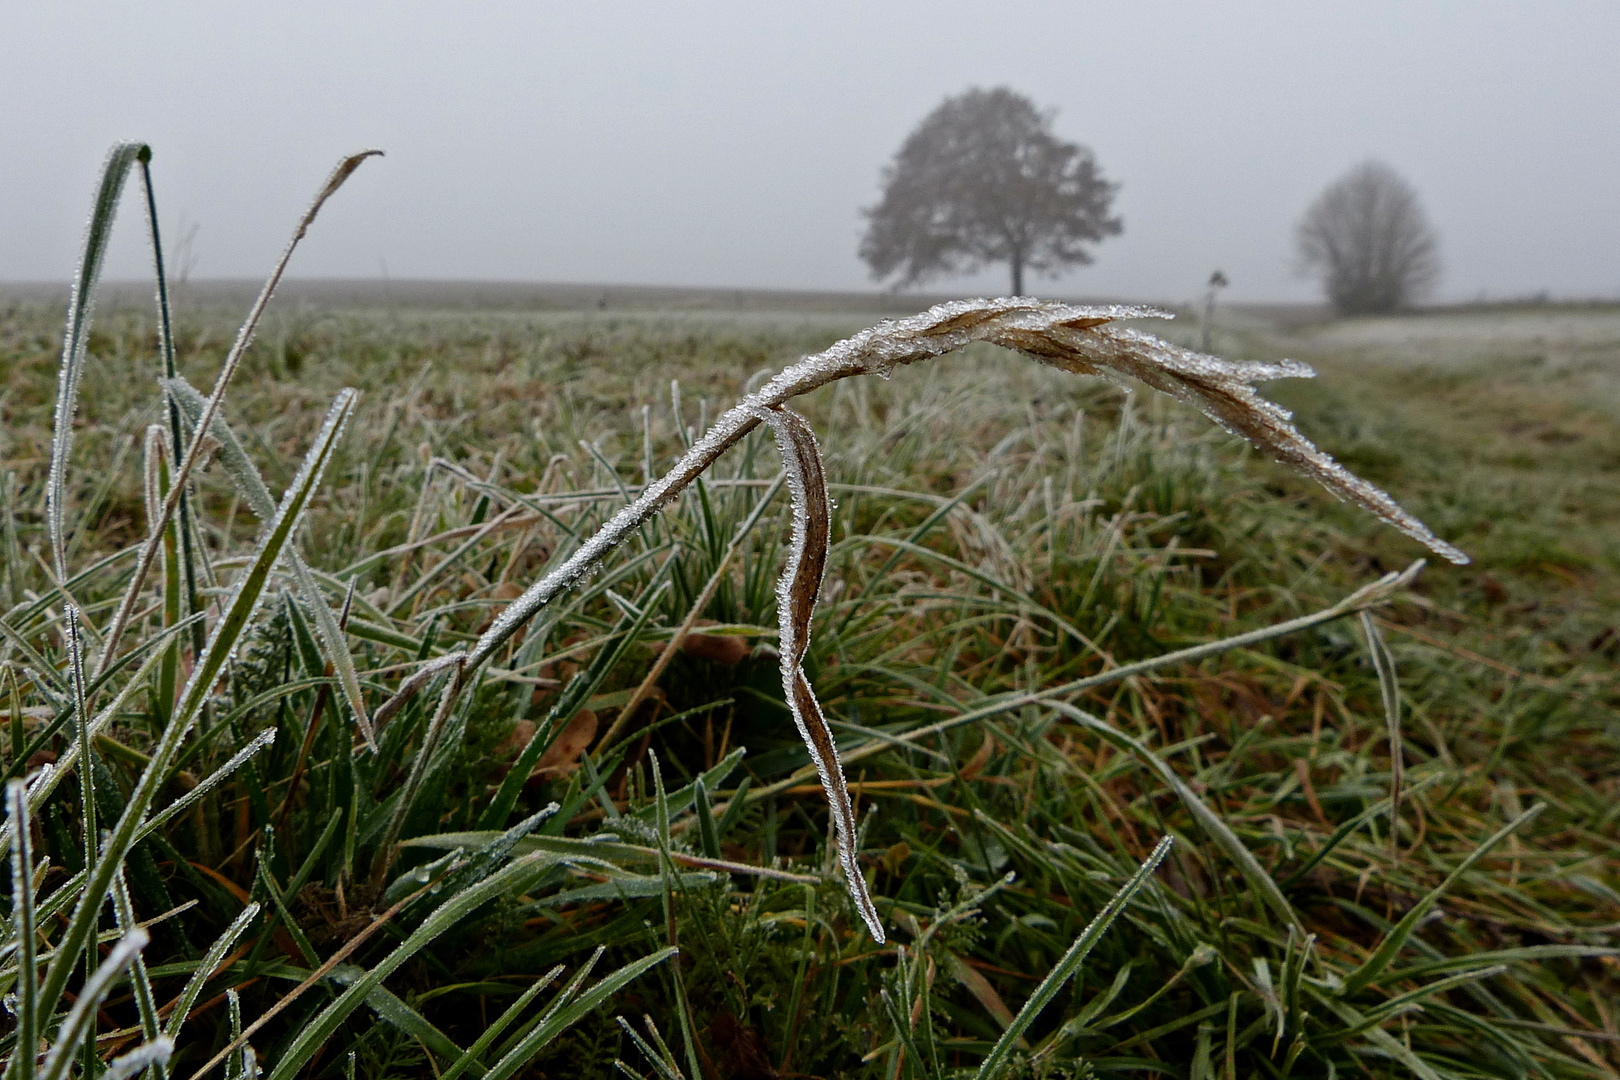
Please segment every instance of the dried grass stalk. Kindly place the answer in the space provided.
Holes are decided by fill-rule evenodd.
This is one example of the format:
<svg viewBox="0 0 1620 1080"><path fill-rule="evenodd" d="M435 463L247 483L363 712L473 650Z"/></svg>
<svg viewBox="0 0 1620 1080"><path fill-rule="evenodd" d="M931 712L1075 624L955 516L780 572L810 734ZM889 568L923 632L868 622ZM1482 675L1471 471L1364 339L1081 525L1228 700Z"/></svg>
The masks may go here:
<svg viewBox="0 0 1620 1080"><path fill-rule="evenodd" d="M876 942L885 942L885 933L856 858L856 820L834 737L801 665L809 646L812 619L828 557L831 511L822 459L813 430L801 416L784 408L759 408L753 415L770 426L781 454L792 499L792 535L788 557L778 587L780 663L785 697L800 735L812 757L829 804L839 859L848 889Z"/></svg>
<svg viewBox="0 0 1620 1080"><path fill-rule="evenodd" d="M955 301L902 320L886 321L787 368L718 419L671 470L605 524L562 565L529 588L501 612L468 654L443 657L438 664L455 667L458 687L545 604L595 570L605 556L688 487L727 450L763 422L773 427L787 463L795 501L793 548L781 587L783 685L800 731L823 774L850 892L879 941L883 937L854 860L852 814L834 743L801 668L825 552L824 488L819 452L807 424L782 406L793 398L840 379L872 373L887 378L895 368L939 357L976 341L989 341L1073 373L1135 380L1196 406L1221 426L1456 563L1467 563L1467 555L1438 537L1379 488L1355 476L1310 442L1292 425L1290 413L1256 393L1255 383L1277 378L1314 376L1312 369L1298 362L1235 363L1185 349L1135 329L1109 325L1119 320L1170 316L1156 309L1126 306L1082 307L1017 298ZM379 724L427 681L418 677L402 685L395 698L376 712Z"/></svg>

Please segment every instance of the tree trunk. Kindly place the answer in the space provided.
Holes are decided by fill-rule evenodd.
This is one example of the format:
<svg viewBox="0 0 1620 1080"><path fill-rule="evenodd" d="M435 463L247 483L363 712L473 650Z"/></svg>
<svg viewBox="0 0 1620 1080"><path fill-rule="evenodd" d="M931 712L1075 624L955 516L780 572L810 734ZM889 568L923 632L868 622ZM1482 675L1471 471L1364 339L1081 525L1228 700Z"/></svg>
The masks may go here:
<svg viewBox="0 0 1620 1080"><path fill-rule="evenodd" d="M1010 258L1012 292L1012 296L1023 296L1023 262L1021 255L1015 254Z"/></svg>

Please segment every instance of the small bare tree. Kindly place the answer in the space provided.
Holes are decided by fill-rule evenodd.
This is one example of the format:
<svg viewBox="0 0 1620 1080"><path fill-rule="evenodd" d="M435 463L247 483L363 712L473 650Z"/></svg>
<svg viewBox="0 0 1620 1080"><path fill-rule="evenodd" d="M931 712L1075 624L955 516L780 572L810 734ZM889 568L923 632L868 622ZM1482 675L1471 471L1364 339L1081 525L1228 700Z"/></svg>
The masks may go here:
<svg viewBox="0 0 1620 1080"><path fill-rule="evenodd" d="M1408 305L1431 289L1439 274L1437 241L1414 191L1390 166L1371 160L1355 168L1327 188L1308 209L1296 232L1303 269L1322 278L1329 301L1343 315L1386 313Z"/></svg>
<svg viewBox="0 0 1620 1080"><path fill-rule="evenodd" d="M1012 294L1023 294L1025 269L1052 273L1068 265L1090 263L1088 245L1122 231L1121 220L1108 214L1116 186L1103 178L1089 149L1057 138L1051 130L1053 113L1040 111L1028 98L1004 87L987 90L975 88L944 101L913 130L886 171L880 204L864 211L870 224L858 251L876 279L897 275L897 286L909 286L945 273L972 272L987 264L1006 262L1010 267Z"/></svg>

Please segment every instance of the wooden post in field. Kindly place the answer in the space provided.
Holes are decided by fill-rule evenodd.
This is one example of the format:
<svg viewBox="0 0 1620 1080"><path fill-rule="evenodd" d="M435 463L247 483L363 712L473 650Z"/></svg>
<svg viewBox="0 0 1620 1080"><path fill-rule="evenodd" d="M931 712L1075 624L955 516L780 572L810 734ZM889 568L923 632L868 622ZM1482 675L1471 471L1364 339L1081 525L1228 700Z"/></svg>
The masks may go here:
<svg viewBox="0 0 1620 1080"><path fill-rule="evenodd" d="M1221 270L1217 269L1210 277L1206 297L1206 303L1202 325L1200 351L1206 354L1210 353L1212 344L1211 340L1212 324L1218 290L1228 285L1229 281Z"/></svg>

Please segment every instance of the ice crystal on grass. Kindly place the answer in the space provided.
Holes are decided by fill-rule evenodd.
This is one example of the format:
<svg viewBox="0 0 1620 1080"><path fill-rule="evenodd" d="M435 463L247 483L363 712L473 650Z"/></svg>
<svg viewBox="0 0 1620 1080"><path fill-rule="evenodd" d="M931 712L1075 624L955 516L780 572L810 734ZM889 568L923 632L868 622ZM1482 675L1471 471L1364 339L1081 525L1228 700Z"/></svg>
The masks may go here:
<svg viewBox="0 0 1620 1080"><path fill-rule="evenodd" d="M793 551L782 583L784 692L826 788L850 892L876 937L883 939L855 861L852 821L836 752L814 696L799 669L820 573L810 574L815 525L811 485L821 482L819 449L803 420L781 408L788 400L840 379L869 373L887 377L895 368L942 356L978 340L998 344L1070 373L1136 380L1197 407L1216 422L1345 500L1352 501L1454 563L1467 563L1467 555L1440 538L1377 487L1353 475L1294 428L1290 412L1258 395L1253 384L1276 378L1313 376L1311 368L1291 360L1268 363L1233 362L1185 349L1135 329L1108 325L1120 320L1169 316L1158 309L1130 306L1083 307L1019 298L950 301L908 318L884 322L786 368L719 418L663 478L651 483L562 564L503 609L458 667L456 689L547 603L595 570L607 554L678 496L727 450L763 422L777 433L795 498ZM422 683L410 679L378 715L392 714Z"/></svg>

